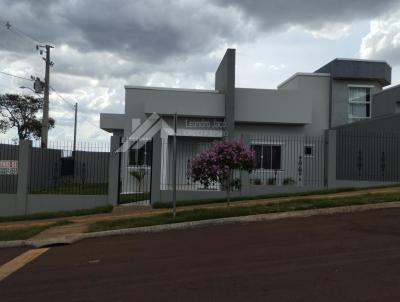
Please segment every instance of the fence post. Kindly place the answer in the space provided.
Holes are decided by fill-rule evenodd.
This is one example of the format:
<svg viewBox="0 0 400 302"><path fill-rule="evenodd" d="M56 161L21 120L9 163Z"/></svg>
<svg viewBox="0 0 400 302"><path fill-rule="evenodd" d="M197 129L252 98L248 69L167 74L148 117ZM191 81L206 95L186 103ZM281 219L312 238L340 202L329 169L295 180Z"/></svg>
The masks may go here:
<svg viewBox="0 0 400 302"><path fill-rule="evenodd" d="M15 215L19 216L28 214L28 208L27 204L28 200L28 191L30 175L30 165L32 142L29 140L20 140L19 143L18 171L17 192L15 208Z"/></svg>
<svg viewBox="0 0 400 302"><path fill-rule="evenodd" d="M158 202L161 201L161 194L160 189L161 185L162 153L162 139L159 131L153 138L153 148L152 161L151 184L151 205L154 205L154 202Z"/></svg>
<svg viewBox="0 0 400 302"><path fill-rule="evenodd" d="M336 183L336 149L337 143L336 144L337 134L336 130L327 129L325 133L325 184L328 188L332 188L335 187Z"/></svg>
<svg viewBox="0 0 400 302"><path fill-rule="evenodd" d="M108 187L108 203L114 206L118 204L119 189L119 185L120 177L119 178L120 170L120 161L121 153L115 151L120 147L121 141L121 135L113 135L110 139L110 151L109 164Z"/></svg>

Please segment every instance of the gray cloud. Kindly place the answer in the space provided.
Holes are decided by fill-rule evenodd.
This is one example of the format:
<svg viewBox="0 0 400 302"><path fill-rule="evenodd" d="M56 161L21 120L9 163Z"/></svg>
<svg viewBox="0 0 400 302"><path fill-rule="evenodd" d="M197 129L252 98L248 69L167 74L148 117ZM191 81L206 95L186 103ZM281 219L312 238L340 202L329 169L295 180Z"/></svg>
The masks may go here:
<svg viewBox="0 0 400 302"><path fill-rule="evenodd" d="M398 6L399 0L383 0L379 1L373 0L355 0L351 1L345 0L303 0L299 1L287 0L270 1L248 0L215 0L215 2L222 7L230 6L242 10L248 18L255 18L262 27L262 29L267 31L289 25L300 25L309 28L315 28L327 23L352 22L361 19L367 19L381 14Z"/></svg>
<svg viewBox="0 0 400 302"><path fill-rule="evenodd" d="M79 101L81 114L95 123L98 118L98 112L123 112L124 84L212 88L213 74L225 47L239 45L251 45L260 38L284 31L291 26L298 26L308 29L315 37L323 37L325 32L312 32L321 28L339 31L334 27L330 27L329 23L351 23L356 20L376 18L392 8L399 1L356 0L352 1L308 0L252 1L236 0L91 0L0 0L0 69L23 76L44 75L43 62L35 52L34 43L5 29L3 22L7 21L36 39L56 45L52 55L55 65L52 72L52 86L71 102ZM9 80L0 83L0 92L17 90L23 81ZM71 112L70 106L53 94L54 110ZM379 38L376 34L365 41L365 47L373 54L379 51L372 47ZM60 121L59 125L69 125L70 121ZM264 60L265 53L260 53L259 61ZM248 83L253 83L254 79L249 75ZM290 40L290 44L298 42Z"/></svg>
<svg viewBox="0 0 400 302"><path fill-rule="evenodd" d="M117 77L126 78L133 74L148 74L152 72L187 73L205 74L214 70L218 61L206 55L226 45L253 41L266 32L288 25L299 25L307 27L319 27L327 22L352 21L378 14L392 7L397 0L378 1L372 0L362 0L348 1L340 0L330 1L308 0L301 1L283 0L279 1L207 0L188 1L168 0L120 0L116 1L100 0L72 1L74 0L55 1L0 0L0 7L7 8L0 17L10 21L25 32L41 41L48 41L56 45L54 52L57 72L98 78ZM1 30L0 49L31 55L34 45L3 28ZM63 52L62 45L67 45L68 49ZM117 64L121 59L124 64Z"/></svg>

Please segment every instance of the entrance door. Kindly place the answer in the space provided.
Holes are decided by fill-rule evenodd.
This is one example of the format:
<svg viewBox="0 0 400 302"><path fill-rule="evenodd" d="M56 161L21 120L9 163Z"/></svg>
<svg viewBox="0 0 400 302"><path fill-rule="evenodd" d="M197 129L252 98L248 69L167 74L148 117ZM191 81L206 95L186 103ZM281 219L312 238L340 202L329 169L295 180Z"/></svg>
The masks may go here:
<svg viewBox="0 0 400 302"><path fill-rule="evenodd" d="M152 140L141 140L134 142L128 151L121 153L120 164L120 177L119 204L146 205L150 205L151 195L150 197L151 191L152 151Z"/></svg>

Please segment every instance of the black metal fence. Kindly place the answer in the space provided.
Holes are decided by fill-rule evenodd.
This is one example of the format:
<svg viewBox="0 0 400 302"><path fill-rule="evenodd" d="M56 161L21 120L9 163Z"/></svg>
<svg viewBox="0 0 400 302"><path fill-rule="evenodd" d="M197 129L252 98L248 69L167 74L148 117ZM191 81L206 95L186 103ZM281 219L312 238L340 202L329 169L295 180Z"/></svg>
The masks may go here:
<svg viewBox="0 0 400 302"><path fill-rule="evenodd" d="M133 203L141 205L146 205L150 204L151 179L152 163L152 149L153 145L152 140L141 140L129 142L123 141L122 144L128 144L128 151L119 152L120 160L120 183L119 202L120 204Z"/></svg>
<svg viewBox="0 0 400 302"><path fill-rule="evenodd" d="M176 184L177 190L220 190L220 184L216 183L212 183L206 187L198 182L193 182L191 174L191 165L194 157L201 152L209 148L211 143L211 140L207 142L196 142L192 139L188 138L178 138L176 147L177 157L176 180ZM173 146L172 137L168 140L164 140L162 143L161 170L161 190L173 190L173 175L174 171L173 168Z"/></svg>
<svg viewBox="0 0 400 302"><path fill-rule="evenodd" d="M30 159L29 193L34 194L67 194L100 195L107 194L108 190L109 161L110 151L110 147L108 143L94 142L85 142L77 143L75 150L72 142L51 142L46 149L41 148L36 146L32 147Z"/></svg>
<svg viewBox="0 0 400 302"><path fill-rule="evenodd" d="M250 148L254 151L256 156L254 169L250 175L250 181L252 185L263 186L297 186L324 187L325 170L325 140L323 136L314 137L304 136L291 136L260 135L251 137L248 143ZM199 143L190 138L179 138L177 144L177 174L176 178L177 190L223 190L220 184L214 183L206 188L201 184L192 180L191 173L191 164L193 159L196 155L210 146L211 140ZM165 140L162 144L161 175L161 190L172 190L173 184L172 140L170 138L169 141ZM239 171L235 171L233 176L236 190L240 189L241 183L241 176Z"/></svg>
<svg viewBox="0 0 400 302"><path fill-rule="evenodd" d="M339 130L337 133L337 179L342 180L384 181L396 182L400 181L400 133L379 133L363 132L352 130Z"/></svg>
<svg viewBox="0 0 400 302"><path fill-rule="evenodd" d="M251 148L255 151L256 157L255 168L249 177L253 185L280 186L299 186L324 187L325 140L323 136L314 137L310 136L287 136L265 135L260 135L251 137L249 144Z"/></svg>
<svg viewBox="0 0 400 302"><path fill-rule="evenodd" d="M15 141L5 139L0 141L0 193L14 194L17 192L18 172L19 147Z"/></svg>

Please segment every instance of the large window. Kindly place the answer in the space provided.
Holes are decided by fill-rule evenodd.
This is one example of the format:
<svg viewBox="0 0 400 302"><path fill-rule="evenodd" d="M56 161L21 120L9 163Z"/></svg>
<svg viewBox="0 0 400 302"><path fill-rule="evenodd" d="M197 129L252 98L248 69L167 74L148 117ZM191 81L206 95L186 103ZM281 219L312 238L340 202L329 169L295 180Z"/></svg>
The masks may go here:
<svg viewBox="0 0 400 302"><path fill-rule="evenodd" d="M152 143L153 142L149 141L148 142L141 147L142 148L137 148L137 145L132 146L132 147L129 151L129 165L134 166L140 166L144 165L151 166L152 156Z"/></svg>
<svg viewBox="0 0 400 302"><path fill-rule="evenodd" d="M252 147L256 154L256 169L260 169L279 170L281 169L281 146L279 145L271 145L257 144L253 144Z"/></svg>
<svg viewBox="0 0 400 302"><path fill-rule="evenodd" d="M349 87L349 107L348 118L349 122L353 122L365 119L369 119L371 116L371 87Z"/></svg>

